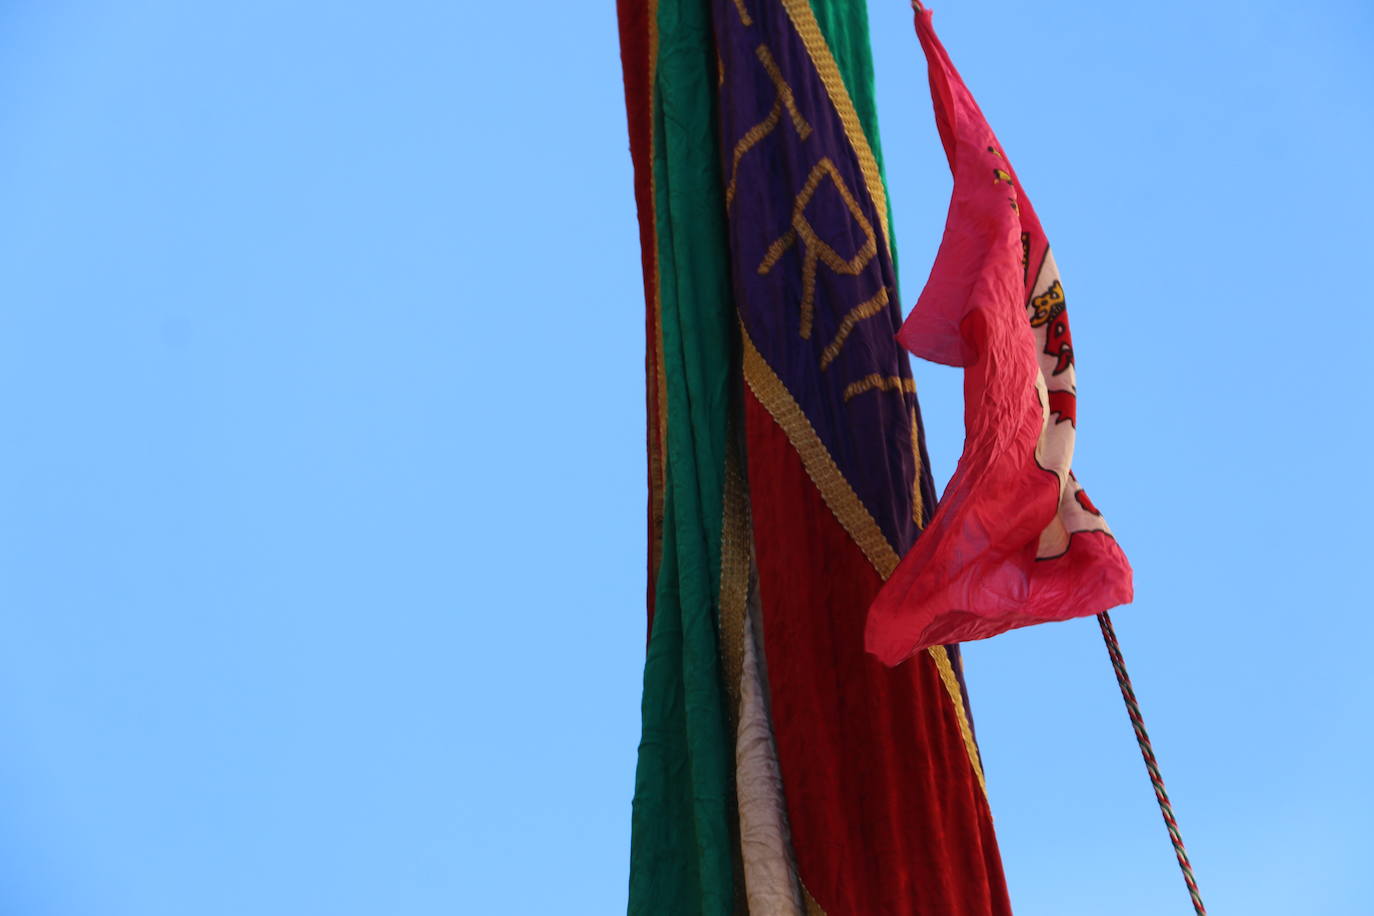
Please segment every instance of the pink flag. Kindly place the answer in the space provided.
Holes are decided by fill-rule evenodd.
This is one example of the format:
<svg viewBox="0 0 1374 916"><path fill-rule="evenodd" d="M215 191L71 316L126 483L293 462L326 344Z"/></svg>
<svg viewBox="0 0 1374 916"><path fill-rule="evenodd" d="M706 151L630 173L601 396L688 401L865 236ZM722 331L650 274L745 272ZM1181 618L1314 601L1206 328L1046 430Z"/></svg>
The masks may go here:
<svg viewBox="0 0 1374 916"><path fill-rule="evenodd" d="M965 449L930 523L874 600L867 622L866 649L891 666L929 646L989 637L1012 628L1098 613L1132 600L1132 572L1104 519L1070 471L1076 428L1076 377L1063 288L1040 223L997 139L933 31L929 10L917 11L917 32L927 57L936 120L955 181L944 236L927 285L897 339L918 357L965 368Z"/></svg>

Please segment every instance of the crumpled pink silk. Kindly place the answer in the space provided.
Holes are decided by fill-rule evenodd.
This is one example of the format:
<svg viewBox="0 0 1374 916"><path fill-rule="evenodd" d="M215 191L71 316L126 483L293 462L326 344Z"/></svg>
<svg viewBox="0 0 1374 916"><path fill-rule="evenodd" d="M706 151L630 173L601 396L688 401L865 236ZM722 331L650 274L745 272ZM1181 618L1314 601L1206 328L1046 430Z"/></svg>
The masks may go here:
<svg viewBox="0 0 1374 916"><path fill-rule="evenodd" d="M930 278L897 339L912 353L933 361L965 368L965 449L928 526L877 595L867 617L866 649L891 666L930 646L989 637L1016 627L1098 613L1132 600L1132 568L1103 519L1070 470L1076 426L1076 378L1062 285L1041 226L996 138L933 31L928 10L917 12L917 32L927 57L936 120L955 181L944 235Z"/></svg>

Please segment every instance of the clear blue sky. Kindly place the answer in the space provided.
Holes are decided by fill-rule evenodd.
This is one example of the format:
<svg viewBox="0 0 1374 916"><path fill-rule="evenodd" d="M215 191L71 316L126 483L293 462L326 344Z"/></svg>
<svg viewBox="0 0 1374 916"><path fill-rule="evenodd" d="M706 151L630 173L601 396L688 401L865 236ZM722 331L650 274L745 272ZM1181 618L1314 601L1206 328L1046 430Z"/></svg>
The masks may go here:
<svg viewBox="0 0 1374 916"><path fill-rule="evenodd" d="M615 27L610 3L12 2L0 12L0 904L4 916L350 916L623 911L643 641L642 300ZM1366 2L1146 4L948 0L935 23L1012 157L1054 244L1072 306L1081 386L1078 470L1136 564L1138 601L1116 619L1207 901L1216 914L1367 914L1372 907L1370 489L1374 11ZM1092 620L1010 634L967 649L970 685L1011 892L1021 916L1187 913L1187 902ZM872 4L880 108L907 304L914 301L938 240L949 186L905 1ZM961 443L958 373L917 366L937 475L948 476Z"/></svg>

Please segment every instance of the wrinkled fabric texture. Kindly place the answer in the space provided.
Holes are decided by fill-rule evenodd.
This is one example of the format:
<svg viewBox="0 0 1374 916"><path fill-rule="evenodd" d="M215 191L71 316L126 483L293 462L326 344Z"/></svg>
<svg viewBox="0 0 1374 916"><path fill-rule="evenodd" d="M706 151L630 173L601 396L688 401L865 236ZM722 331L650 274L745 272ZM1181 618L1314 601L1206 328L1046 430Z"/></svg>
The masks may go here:
<svg viewBox="0 0 1374 916"><path fill-rule="evenodd" d="M918 409L908 358L894 339L901 321L890 249L890 223L872 108L872 75L863 5L841 0L712 0L720 74L720 151L731 237L732 275L744 354L746 459L772 725L791 838L806 911L838 916L1002 916L1010 911L991 818L956 675L943 648L894 671L864 653L864 616L883 579L918 535L934 494L924 460Z"/></svg>
<svg viewBox="0 0 1374 916"><path fill-rule="evenodd" d="M751 591L744 630L743 660L740 688L740 709L736 748L736 767L742 859L749 913L801 916L805 911L795 866L786 809L786 799L771 727L765 662L760 647L761 613L756 585Z"/></svg>
<svg viewBox="0 0 1374 916"><path fill-rule="evenodd" d="M730 296L727 237L719 201L720 175L715 158L715 58L708 11L699 0L663 0L650 4L626 1L619 5L627 107L646 275L650 499L650 631L643 680L642 725L633 798L628 913L649 916L728 916L736 909L734 746L717 629L725 458L733 375L734 306Z"/></svg>
<svg viewBox="0 0 1374 916"><path fill-rule="evenodd" d="M1062 284L1042 228L1002 148L934 32L929 11L917 13L917 33L927 58L935 117L955 181L944 237L927 284L897 339L917 357L964 368L966 448L926 530L883 587L870 608L866 630L867 650L891 666L930 646L989 637L1012 628L1098 613L1132 600L1132 572L1123 552L1070 469L1076 432L1076 371Z"/></svg>
<svg viewBox="0 0 1374 916"><path fill-rule="evenodd" d="M942 648L894 671L863 652L864 614L882 582L917 535L934 498L908 359L894 339L901 322L876 126L864 4L834 0L618 0L622 55L645 273L650 626L631 844L628 912L648 914L768 913L849 916L876 914L1004 916L1010 909L954 650Z"/></svg>
<svg viewBox="0 0 1374 916"><path fill-rule="evenodd" d="M960 733L959 718L930 653L922 653L905 665L890 669L862 650L863 615L883 580L828 507L789 440L762 403L749 394L750 470L773 719L799 872L805 887L828 916L896 914L903 916L1007 916L1011 911L989 805Z"/></svg>

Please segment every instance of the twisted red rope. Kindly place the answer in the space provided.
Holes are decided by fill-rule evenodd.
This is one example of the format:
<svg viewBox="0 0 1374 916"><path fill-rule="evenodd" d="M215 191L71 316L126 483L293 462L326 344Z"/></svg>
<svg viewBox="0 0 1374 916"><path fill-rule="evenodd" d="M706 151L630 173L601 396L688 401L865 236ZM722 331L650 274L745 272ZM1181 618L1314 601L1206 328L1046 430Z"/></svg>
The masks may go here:
<svg viewBox="0 0 1374 916"><path fill-rule="evenodd" d="M1109 615L1105 612L1097 616L1112 664L1122 693L1153 788L1197 916L1207 916L1205 910L1152 747L1131 683Z"/></svg>

